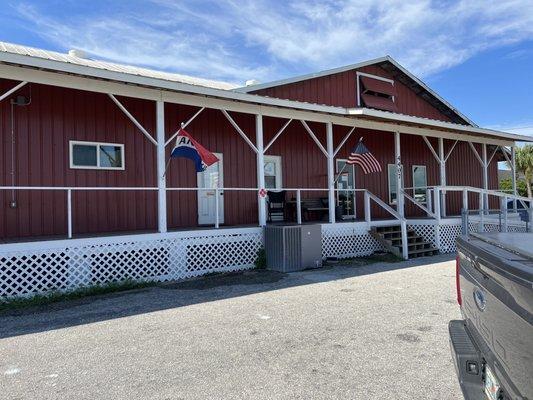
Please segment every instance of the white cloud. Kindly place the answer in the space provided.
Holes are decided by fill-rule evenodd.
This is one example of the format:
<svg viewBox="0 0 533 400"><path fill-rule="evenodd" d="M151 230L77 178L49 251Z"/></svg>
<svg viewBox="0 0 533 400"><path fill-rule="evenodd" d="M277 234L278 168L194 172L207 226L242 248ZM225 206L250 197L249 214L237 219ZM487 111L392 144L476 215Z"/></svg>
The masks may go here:
<svg viewBox="0 0 533 400"><path fill-rule="evenodd" d="M153 0L146 10L133 10L109 16L104 13L89 16L73 15L67 20L61 20L47 10L25 5L17 7L18 13L32 23L31 27L39 34L63 48L78 47L98 56L118 61L174 70L183 73L238 82L251 78L268 80L294 74L329 68L389 54L419 76L426 76L459 64L484 50L526 40L533 38L533 2L529 0L492 1L476 0L437 2L426 0L383 0L379 1L361 0L296 0L285 2L268 2L264 0L202 0L188 3L170 0Z"/></svg>

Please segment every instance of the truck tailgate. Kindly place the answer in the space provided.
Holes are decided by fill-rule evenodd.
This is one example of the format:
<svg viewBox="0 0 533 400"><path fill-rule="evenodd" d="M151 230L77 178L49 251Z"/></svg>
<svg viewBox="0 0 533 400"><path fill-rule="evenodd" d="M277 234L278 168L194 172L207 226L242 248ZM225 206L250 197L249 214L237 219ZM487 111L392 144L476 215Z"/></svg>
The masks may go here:
<svg viewBox="0 0 533 400"><path fill-rule="evenodd" d="M471 237L458 239L458 245L460 261L460 284L462 300L461 310L469 330L485 356L487 363L513 398L518 395L533 400L533 289L532 285L533 275L533 260L517 251L495 246L493 241ZM531 235L531 245L533 249L533 235Z"/></svg>

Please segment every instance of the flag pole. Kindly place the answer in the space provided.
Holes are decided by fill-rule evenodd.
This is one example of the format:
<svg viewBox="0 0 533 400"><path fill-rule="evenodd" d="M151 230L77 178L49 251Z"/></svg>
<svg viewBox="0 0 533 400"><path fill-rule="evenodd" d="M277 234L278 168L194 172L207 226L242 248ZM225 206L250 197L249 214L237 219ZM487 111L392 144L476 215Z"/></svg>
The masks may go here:
<svg viewBox="0 0 533 400"><path fill-rule="evenodd" d="M340 176L345 169L348 164L346 161L343 167L339 173L338 173L336 178L334 180L334 184L336 184ZM359 139L358 143L362 142L363 138L363 136Z"/></svg>
<svg viewBox="0 0 533 400"><path fill-rule="evenodd" d="M169 158L166 164L164 174L163 173L162 177L163 179L166 175L170 162L172 158L170 155ZM181 122L179 131L180 130L183 130L184 124L184 122Z"/></svg>

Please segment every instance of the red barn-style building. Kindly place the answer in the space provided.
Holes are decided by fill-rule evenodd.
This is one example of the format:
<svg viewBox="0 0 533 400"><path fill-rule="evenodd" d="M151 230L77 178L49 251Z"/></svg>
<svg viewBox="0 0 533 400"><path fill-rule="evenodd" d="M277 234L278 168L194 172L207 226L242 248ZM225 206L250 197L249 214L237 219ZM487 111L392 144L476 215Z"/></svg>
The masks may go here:
<svg viewBox="0 0 533 400"><path fill-rule="evenodd" d="M460 209L498 208L509 200L520 200L515 193L498 193L497 161L514 161L514 144L529 138L478 127L389 56L349 66L269 83L240 86L94 60L75 50L64 54L0 42L0 296L11 296L130 278L164 280L177 279L222 270L250 268L263 242L263 226L271 222L318 223L322 226L323 256L348 257L367 255L384 246L369 233L375 227L398 226L402 233L401 254L406 258L412 253L405 238L411 230L441 252L455 251L454 239L460 231ZM179 158L168 161L178 128L184 127L196 140L219 157L220 161L199 174L190 160ZM382 172L366 174L358 167L345 163L360 138L381 164ZM283 196L282 211L269 205L265 191Z"/></svg>

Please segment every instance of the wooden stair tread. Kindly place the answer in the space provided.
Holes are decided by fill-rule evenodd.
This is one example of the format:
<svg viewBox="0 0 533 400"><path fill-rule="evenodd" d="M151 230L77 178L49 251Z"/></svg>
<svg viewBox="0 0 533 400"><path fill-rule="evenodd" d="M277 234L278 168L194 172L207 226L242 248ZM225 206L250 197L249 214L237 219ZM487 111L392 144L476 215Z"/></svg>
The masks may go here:
<svg viewBox="0 0 533 400"><path fill-rule="evenodd" d="M388 226L386 227L375 227L371 228L370 233L388 250L394 254L401 256L402 252L402 247L401 226ZM435 255L439 253L439 250L433 246L432 242L427 242L423 237L417 234L414 230L407 230L407 244L408 256L417 257Z"/></svg>

